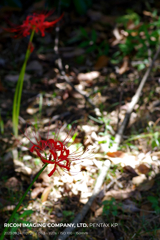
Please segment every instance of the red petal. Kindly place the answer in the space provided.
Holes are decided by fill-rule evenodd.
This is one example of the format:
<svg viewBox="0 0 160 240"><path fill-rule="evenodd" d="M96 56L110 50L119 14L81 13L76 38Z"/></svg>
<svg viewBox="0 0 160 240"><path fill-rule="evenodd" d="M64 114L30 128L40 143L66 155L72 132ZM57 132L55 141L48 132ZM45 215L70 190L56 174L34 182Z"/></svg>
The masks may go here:
<svg viewBox="0 0 160 240"><path fill-rule="evenodd" d="M48 175L50 178L52 174L53 176L53 172L54 173L56 169L56 165L55 165L53 170L48 174Z"/></svg>

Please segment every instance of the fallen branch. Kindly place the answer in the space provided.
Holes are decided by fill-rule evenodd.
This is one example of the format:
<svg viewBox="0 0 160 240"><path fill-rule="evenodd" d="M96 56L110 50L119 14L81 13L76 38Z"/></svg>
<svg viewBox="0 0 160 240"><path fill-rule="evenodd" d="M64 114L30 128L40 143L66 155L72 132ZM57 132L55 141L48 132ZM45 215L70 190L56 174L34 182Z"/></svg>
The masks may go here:
<svg viewBox="0 0 160 240"><path fill-rule="evenodd" d="M102 166L101 171L97 179L96 184L93 191L92 195L89 199L88 201L83 207L81 211L76 217L73 222L72 222L74 226L72 227L68 227L62 232L65 234L60 235L57 240L65 240L74 230L75 232L76 227L78 223L81 223L84 218L86 214L89 210L94 200L99 192L100 192L101 188L101 187L106 176L108 169L109 171L110 165L110 161L108 160L106 160Z"/></svg>
<svg viewBox="0 0 160 240"><path fill-rule="evenodd" d="M133 96L128 108L127 113L126 111L125 117L118 131L118 132L115 137L115 142L113 146L112 151L117 151L118 148L121 142L124 131L127 126L129 122L130 116L136 104L139 100L140 96L141 93L145 83L151 71L155 61L157 58L160 52L160 47L159 47L152 60L148 69L143 77L141 82L134 96Z"/></svg>

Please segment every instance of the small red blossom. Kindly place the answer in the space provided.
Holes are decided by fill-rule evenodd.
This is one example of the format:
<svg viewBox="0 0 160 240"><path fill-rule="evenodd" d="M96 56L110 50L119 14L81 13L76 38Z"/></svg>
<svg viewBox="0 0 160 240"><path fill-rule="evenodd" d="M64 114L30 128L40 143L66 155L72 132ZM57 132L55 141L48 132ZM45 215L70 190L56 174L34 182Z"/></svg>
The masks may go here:
<svg viewBox="0 0 160 240"><path fill-rule="evenodd" d="M55 171L57 167L58 166L67 170L68 172L70 169L70 167L71 163L69 157L69 151L63 143L59 141L56 141L52 139L47 139L49 140L41 140L37 143L39 144L33 144L33 145L30 150L30 152L36 151L38 158L39 156L41 160L44 164L46 163L50 164L54 164L54 168L53 169L48 175L50 177ZM45 153L43 152L48 148L49 150L49 157L48 159L44 157L41 153L41 152ZM58 155L59 152L59 157Z"/></svg>
<svg viewBox="0 0 160 240"><path fill-rule="evenodd" d="M76 151L71 153L70 152L69 148L67 147L69 142L68 138L69 134L68 135L64 141L60 141L56 139L52 139L42 140L40 134L39 135L39 140L36 136L36 133L34 136L36 143L32 142L29 137L25 134L23 135L30 141L32 145L30 149L29 149L31 153L36 152L37 155L41 160L44 164L52 164L55 166L54 167L48 175L50 178L57 169L58 171L57 167L61 167L60 168L69 172L70 170L71 165L72 161L78 160L82 160L83 159L82 156L84 152L79 152L79 150L76 154Z"/></svg>
<svg viewBox="0 0 160 240"><path fill-rule="evenodd" d="M31 34L31 33L33 29L36 33L40 32L42 37L46 36L45 35L45 30L48 28L52 27L61 19L63 15L62 15L57 19L53 21L50 22L46 21L46 18L52 14L52 12L50 12L46 14L40 14L34 13L31 15L27 16L27 17L24 21L22 25L9 29L5 29L8 31L13 32L18 34L14 37L25 37Z"/></svg>

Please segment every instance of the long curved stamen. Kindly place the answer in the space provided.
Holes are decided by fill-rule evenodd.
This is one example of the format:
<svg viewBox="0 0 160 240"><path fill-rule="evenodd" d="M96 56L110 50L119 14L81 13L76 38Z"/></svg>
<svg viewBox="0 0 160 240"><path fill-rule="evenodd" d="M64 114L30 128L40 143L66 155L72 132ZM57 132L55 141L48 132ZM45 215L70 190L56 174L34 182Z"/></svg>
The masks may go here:
<svg viewBox="0 0 160 240"><path fill-rule="evenodd" d="M85 159L86 158L81 158L84 153L84 151L77 151L81 148L79 148L70 153L70 151L67 144L68 143L67 139L69 140L73 137L68 136L62 141L58 140L57 138L53 139L42 140L42 139L39 133L38 134L38 138L36 133L34 133L35 141L36 139L36 144L31 141L28 136L25 135L30 142L32 143L32 147L29 149L31 153L36 152L37 155L41 160L44 164L48 164L51 166L52 163L53 167L53 168L48 175L50 177L56 170L60 173L58 169L59 168L65 171L66 172L70 172L71 164L74 161ZM68 132L71 133L71 130Z"/></svg>

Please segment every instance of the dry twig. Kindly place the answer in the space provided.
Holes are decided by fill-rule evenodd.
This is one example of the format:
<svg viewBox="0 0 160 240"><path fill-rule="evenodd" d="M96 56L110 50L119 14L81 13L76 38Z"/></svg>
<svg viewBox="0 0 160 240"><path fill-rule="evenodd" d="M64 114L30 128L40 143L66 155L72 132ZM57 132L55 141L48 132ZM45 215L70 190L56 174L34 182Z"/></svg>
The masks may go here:
<svg viewBox="0 0 160 240"><path fill-rule="evenodd" d="M112 151L116 151L118 148L121 142L124 131L127 126L129 122L130 116L136 104L139 100L140 96L141 93L145 83L153 67L154 63L158 56L160 52L160 47L159 47L152 60L148 69L144 75L140 84L134 96L133 96L128 108L127 113L126 111L125 117L118 131L118 132L115 137L115 144L113 146Z"/></svg>

